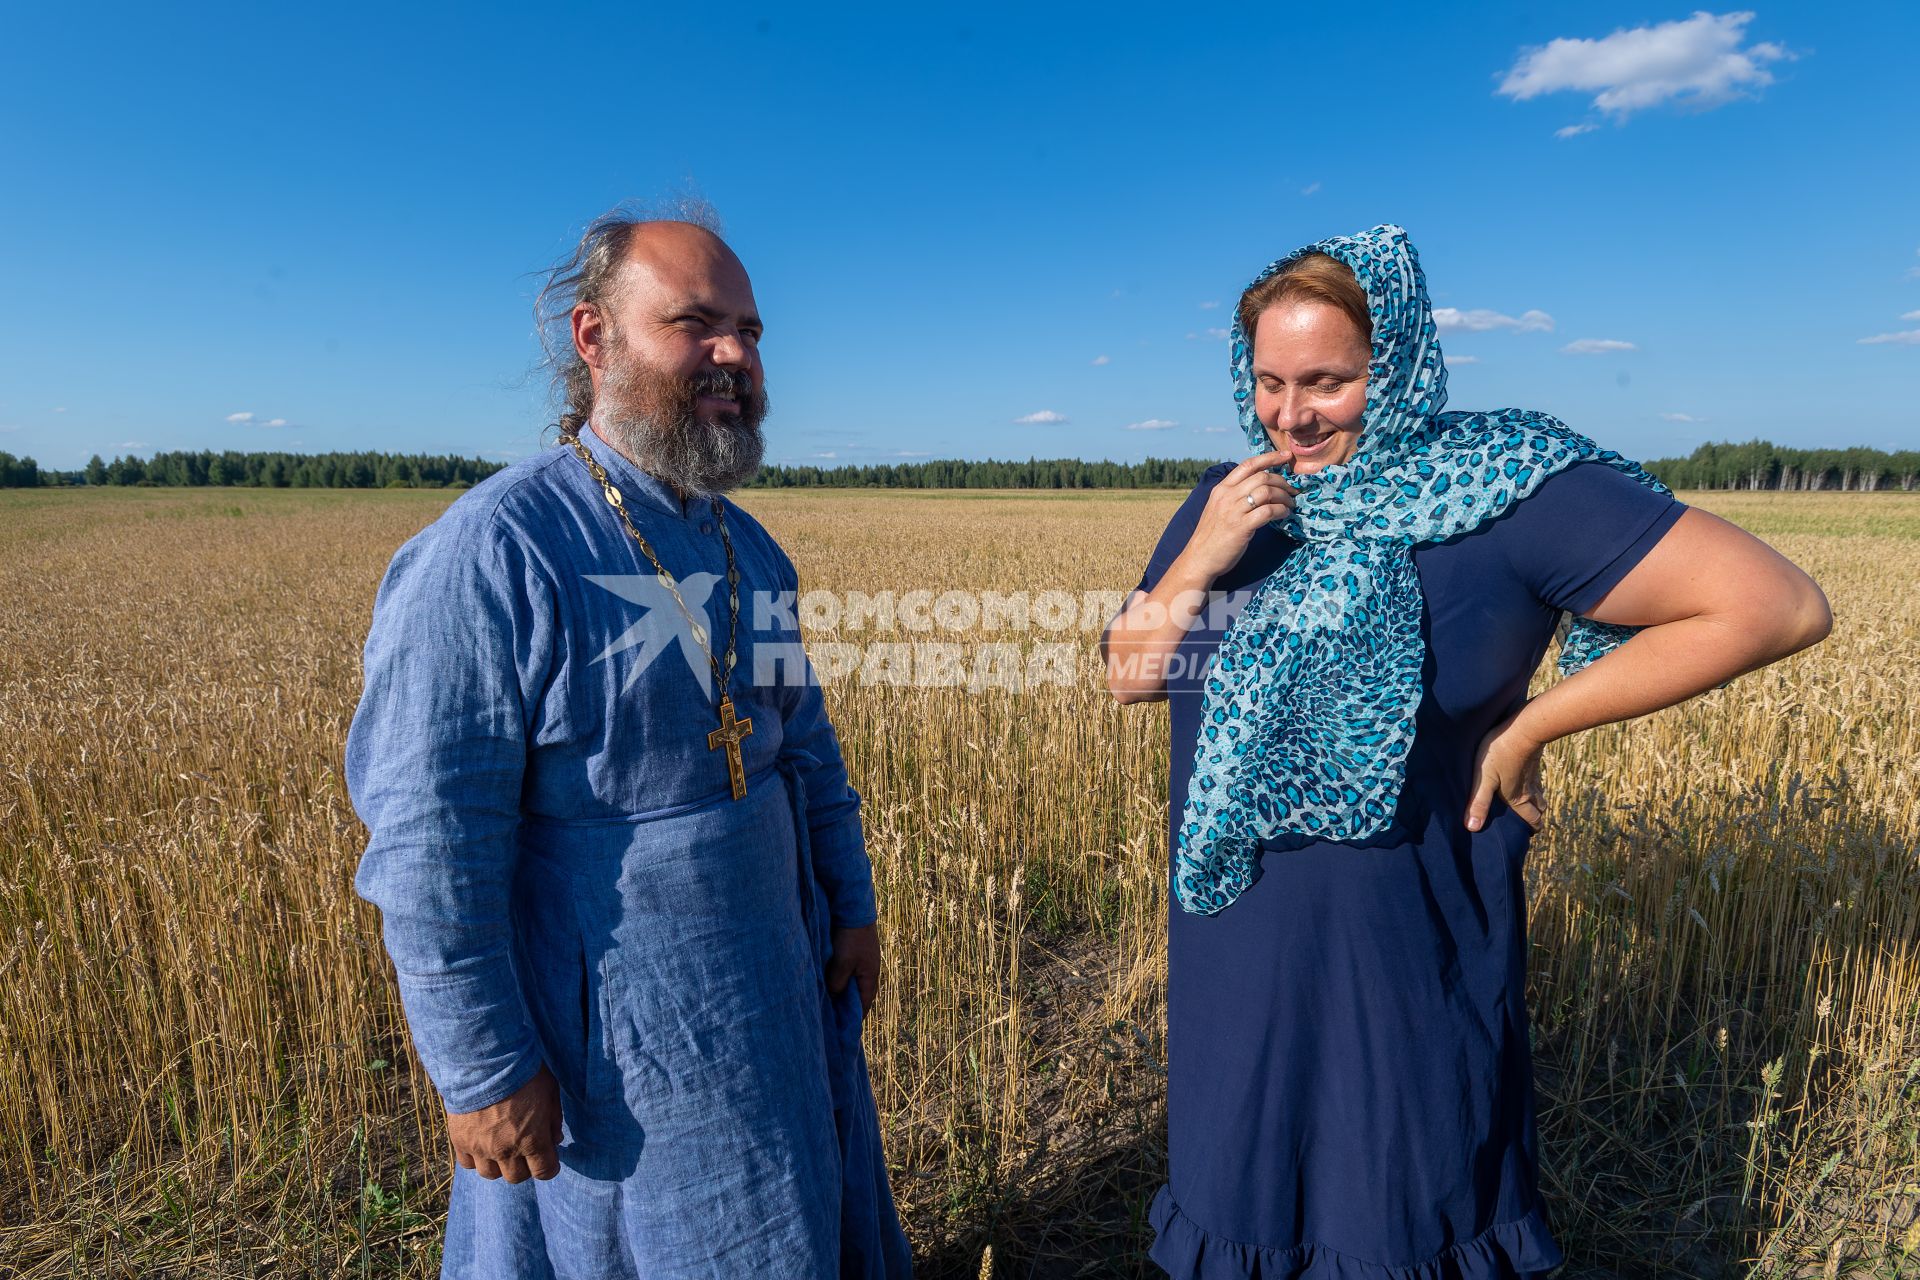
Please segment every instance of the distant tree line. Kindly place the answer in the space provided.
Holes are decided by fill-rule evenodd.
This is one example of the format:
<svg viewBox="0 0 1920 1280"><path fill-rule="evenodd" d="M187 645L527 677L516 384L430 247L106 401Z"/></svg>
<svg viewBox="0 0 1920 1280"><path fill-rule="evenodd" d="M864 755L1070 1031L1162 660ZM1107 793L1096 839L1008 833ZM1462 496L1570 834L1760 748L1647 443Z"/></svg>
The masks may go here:
<svg viewBox="0 0 1920 1280"><path fill-rule="evenodd" d="M116 456L110 463L95 454L81 471L41 470L31 458L17 460L0 451L0 487L22 487L36 485L205 486L317 488L466 487L505 467L504 463L446 455L401 455L372 452L305 454L277 452L161 452L148 459Z"/></svg>
<svg viewBox="0 0 1920 1280"><path fill-rule="evenodd" d="M45 482L36 462L32 457L16 458L10 453L0 450L0 488L38 486Z"/></svg>
<svg viewBox="0 0 1920 1280"><path fill-rule="evenodd" d="M1148 459L1140 463L1092 462L1070 459L1011 461L938 460L890 464L763 467L751 483L755 487L780 488L1071 489L1190 488L1214 459ZM1763 440L1742 444L1705 444L1683 459L1662 459L1646 463L1645 467L1673 489L1914 490L1920 483L1920 451L1889 452L1861 447L1810 450L1779 447Z"/></svg>
<svg viewBox="0 0 1920 1280"><path fill-rule="evenodd" d="M1673 489L1737 489L1870 491L1886 489L1914 490L1920 482L1920 451L1889 452L1868 448L1808 449L1782 448L1764 440L1745 443L1704 443L1685 459L1662 459L1644 463L1646 469Z"/></svg>
<svg viewBox="0 0 1920 1280"><path fill-rule="evenodd" d="M506 464L449 456L337 453L315 455L200 451L159 453L146 461L138 457L92 458L83 470L68 472L41 470L31 458L18 460L0 452L0 487L69 484L101 485L291 487L306 488L464 487L500 470ZM1064 489L1190 488L1214 459L1148 459L1140 464L1070 459L1011 461L940 460L830 467L769 465L750 484L761 488Z"/></svg>
<svg viewBox="0 0 1920 1280"><path fill-rule="evenodd" d="M1137 463L1064 459L1013 461L932 460L889 464L852 464L832 467L769 465L762 468L749 485L761 488L1033 489L1037 490L1191 488L1215 459L1150 459Z"/></svg>
<svg viewBox="0 0 1920 1280"><path fill-rule="evenodd" d="M0 451L0 488L69 485L216 486L316 488L466 487L504 468L504 463L446 455L376 453L164 452L146 460L130 456L106 461L96 454L81 471L41 469L34 459ZM749 485L760 488L1019 489L1060 490L1190 488L1214 459L1149 459L1137 463L1052 459L966 461L953 459L824 467L777 465L764 466ZM1868 448L1794 449L1757 441L1701 444L1689 457L1648 461L1645 468L1674 489L1743 489L1865 491L1920 488L1920 450L1890 452Z"/></svg>

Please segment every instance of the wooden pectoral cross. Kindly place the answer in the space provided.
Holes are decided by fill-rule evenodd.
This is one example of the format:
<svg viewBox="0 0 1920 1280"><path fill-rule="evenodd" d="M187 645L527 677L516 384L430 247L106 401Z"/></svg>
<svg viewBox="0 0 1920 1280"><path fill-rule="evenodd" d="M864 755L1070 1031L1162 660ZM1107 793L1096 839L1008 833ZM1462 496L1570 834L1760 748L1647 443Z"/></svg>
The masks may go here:
<svg viewBox="0 0 1920 1280"><path fill-rule="evenodd" d="M736 720L734 707L729 696L723 695L718 708L722 727L708 733L709 751L726 749L732 796L736 801L746 796L746 783L741 746L742 739L752 734L752 722L750 718Z"/></svg>

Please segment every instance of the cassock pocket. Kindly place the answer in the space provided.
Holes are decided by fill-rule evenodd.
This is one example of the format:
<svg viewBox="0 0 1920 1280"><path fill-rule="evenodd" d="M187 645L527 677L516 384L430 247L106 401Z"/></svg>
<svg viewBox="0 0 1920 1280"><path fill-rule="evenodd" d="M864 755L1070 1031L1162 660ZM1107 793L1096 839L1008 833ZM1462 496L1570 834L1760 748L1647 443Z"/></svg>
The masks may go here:
<svg viewBox="0 0 1920 1280"><path fill-rule="evenodd" d="M839 995L833 998L836 1019L842 1032L857 1037L864 1018L864 1009L859 995L857 979L849 978L847 985Z"/></svg>
<svg viewBox="0 0 1920 1280"><path fill-rule="evenodd" d="M591 993L586 968L583 960L580 977L581 1051L584 1062L590 1051L590 1003Z"/></svg>
<svg viewBox="0 0 1920 1280"><path fill-rule="evenodd" d="M579 951L579 1001L580 1019L576 1043L581 1055L581 1095L591 1102L604 1096L607 1078L605 1068L610 1052L603 1012L604 992L600 965L586 955L584 931L576 934Z"/></svg>

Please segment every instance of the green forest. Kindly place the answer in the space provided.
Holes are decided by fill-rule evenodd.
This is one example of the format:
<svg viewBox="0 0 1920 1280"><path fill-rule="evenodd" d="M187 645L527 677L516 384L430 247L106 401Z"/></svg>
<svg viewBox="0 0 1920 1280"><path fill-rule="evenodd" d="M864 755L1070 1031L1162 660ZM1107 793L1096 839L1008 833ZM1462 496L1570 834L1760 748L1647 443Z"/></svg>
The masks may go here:
<svg viewBox="0 0 1920 1280"><path fill-rule="evenodd" d="M908 463L849 465L831 467L769 465L762 468L749 487L774 488L1033 489L1094 489L1191 488L1215 459L1155 459L1135 463L1065 459L1014 461L929 460Z"/></svg>
<svg viewBox="0 0 1920 1280"><path fill-rule="evenodd" d="M148 460L116 457L110 463L96 456L79 472L41 470L34 461L0 453L0 487L51 485L233 486L313 488L465 487L501 469L507 464L449 456L336 453L314 455L199 451L159 453ZM1148 460L1138 463L1033 459L1023 462L945 460L831 468L768 465L749 483L755 487L1075 489L1150 488L1190 488L1214 459Z"/></svg>
<svg viewBox="0 0 1920 1280"><path fill-rule="evenodd" d="M118 457L109 462L96 455L78 472L41 469L35 460L0 451L0 487L87 485L220 486L315 488L464 488L505 467L504 463L447 455L356 453L296 454L281 452L162 452L149 459ZM932 460L828 467L768 465L749 484L761 488L1016 489L1189 489L1214 459L1149 459L1136 463L1066 459L1014 461ZM1651 460L1645 468L1672 488L1853 491L1914 490L1920 483L1920 451L1888 452L1869 448L1799 449L1756 442L1703 444L1687 457Z"/></svg>
<svg viewBox="0 0 1920 1280"><path fill-rule="evenodd" d="M40 469L32 458L19 459L0 451L0 487L59 485L223 486L288 488L465 488L503 468L505 463L453 456L367 452L311 454L275 452L161 452L148 459L118 456L109 463L96 454L82 470L65 472Z"/></svg>
<svg viewBox="0 0 1920 1280"><path fill-rule="evenodd" d="M1920 481L1920 451L1889 452L1868 448L1802 449L1784 448L1759 440L1742 444L1722 443L1701 444L1687 458L1654 460L1643 465L1672 489L1840 490L1844 491L1913 490Z"/></svg>

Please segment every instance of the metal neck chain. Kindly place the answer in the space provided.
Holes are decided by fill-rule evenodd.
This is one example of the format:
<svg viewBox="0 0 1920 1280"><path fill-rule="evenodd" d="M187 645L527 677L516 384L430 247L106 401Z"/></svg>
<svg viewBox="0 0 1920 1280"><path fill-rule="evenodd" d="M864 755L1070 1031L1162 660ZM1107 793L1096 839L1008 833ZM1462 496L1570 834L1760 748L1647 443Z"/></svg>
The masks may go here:
<svg viewBox="0 0 1920 1280"><path fill-rule="evenodd" d="M717 497L712 499L712 508L726 552L729 596L729 632L724 665L715 657L707 628L687 605L678 590L677 580L663 564L650 544L634 524L626 510L621 492L610 480L606 471L583 444L576 430L561 437L583 461L595 481L602 486L606 500L619 515L627 531L645 554L685 617L697 642L706 654L717 685L717 695L724 703L736 663L737 626L739 614L738 588L739 574L729 533L725 521L723 505Z"/></svg>

